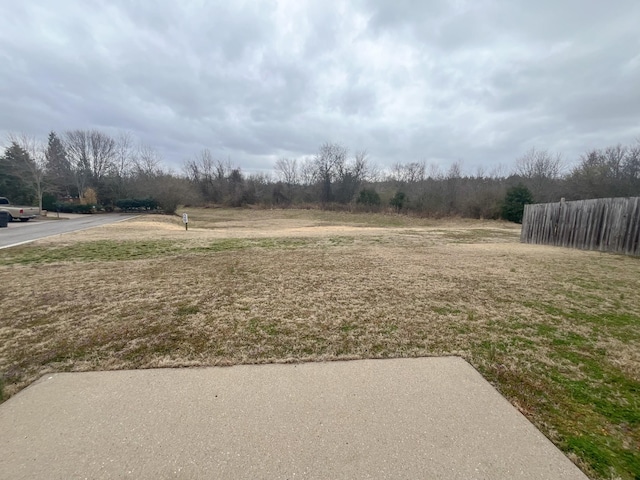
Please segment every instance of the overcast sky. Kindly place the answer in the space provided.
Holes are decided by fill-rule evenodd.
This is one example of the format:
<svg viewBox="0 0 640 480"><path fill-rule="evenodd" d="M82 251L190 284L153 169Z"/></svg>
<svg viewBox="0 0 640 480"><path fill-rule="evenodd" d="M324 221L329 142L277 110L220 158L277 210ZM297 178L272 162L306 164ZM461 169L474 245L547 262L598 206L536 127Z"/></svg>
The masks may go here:
<svg viewBox="0 0 640 480"><path fill-rule="evenodd" d="M372 160L384 167L397 162L424 161L446 167L460 159L464 172L473 173L480 165L489 170L500 164L509 165L532 146L560 153L571 162L588 148L634 143L640 136L640 0L506 0L410 1L406 0L308 1L123 1L0 0L0 137L12 130L45 137L50 130L98 128L110 133L125 130L158 149L167 164L178 170L183 160L206 148L248 171L271 169L277 158L311 156L322 142L339 142L353 151L366 148Z"/></svg>

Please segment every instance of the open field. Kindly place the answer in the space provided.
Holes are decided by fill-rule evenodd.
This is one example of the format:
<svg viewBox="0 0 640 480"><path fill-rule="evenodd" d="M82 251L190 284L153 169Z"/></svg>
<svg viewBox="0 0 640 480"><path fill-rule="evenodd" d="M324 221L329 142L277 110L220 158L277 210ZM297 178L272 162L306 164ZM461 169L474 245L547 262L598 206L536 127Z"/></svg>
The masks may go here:
<svg viewBox="0 0 640 480"><path fill-rule="evenodd" d="M469 361L591 477L635 479L640 473L640 258L520 244L518 226L497 222L416 219L401 216L292 210L201 210L189 210L191 224L187 233L178 217L148 216L0 251L0 270L5 287L0 294L0 368L7 398L46 372L67 371L440 355L459 355ZM12 302L9 291L33 296L29 302Z"/></svg>

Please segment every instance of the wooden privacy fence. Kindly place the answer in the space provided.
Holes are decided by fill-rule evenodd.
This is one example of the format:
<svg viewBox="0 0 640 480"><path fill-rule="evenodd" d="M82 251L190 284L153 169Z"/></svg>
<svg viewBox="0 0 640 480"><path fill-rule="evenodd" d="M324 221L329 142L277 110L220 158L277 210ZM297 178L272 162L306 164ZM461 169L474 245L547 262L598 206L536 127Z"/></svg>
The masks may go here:
<svg viewBox="0 0 640 480"><path fill-rule="evenodd" d="M525 205L521 234L521 242L614 252L630 255L640 255L640 196L630 198L608 198L554 203Z"/></svg>

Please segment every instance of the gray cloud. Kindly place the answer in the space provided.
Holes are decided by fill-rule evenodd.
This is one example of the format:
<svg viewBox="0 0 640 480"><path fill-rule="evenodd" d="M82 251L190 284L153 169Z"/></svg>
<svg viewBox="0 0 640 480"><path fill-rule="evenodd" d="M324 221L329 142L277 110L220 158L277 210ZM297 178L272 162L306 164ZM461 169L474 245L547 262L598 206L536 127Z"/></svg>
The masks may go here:
<svg viewBox="0 0 640 480"><path fill-rule="evenodd" d="M426 160L445 167L460 159L467 171L510 163L532 146L558 151L571 160L588 148L635 141L640 135L640 40L635 19L640 18L640 4L634 0L609 3L572 0L531 2L371 0L352 2L300 2L293 0L254 2L145 2L109 1L14 2L0 0L3 14L0 18L0 136L16 130L45 137L51 129L101 128L114 133L125 129L160 150L167 164L179 168L181 161L206 148L248 170L269 170L278 156L311 156L324 141L341 142L352 150L367 149L374 160L385 167L400 161Z"/></svg>

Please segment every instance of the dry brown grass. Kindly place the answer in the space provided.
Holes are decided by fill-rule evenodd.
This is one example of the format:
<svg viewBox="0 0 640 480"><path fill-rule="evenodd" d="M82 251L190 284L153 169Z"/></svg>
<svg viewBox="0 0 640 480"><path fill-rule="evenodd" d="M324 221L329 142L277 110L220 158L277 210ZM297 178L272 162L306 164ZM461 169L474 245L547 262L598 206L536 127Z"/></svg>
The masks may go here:
<svg viewBox="0 0 640 480"><path fill-rule="evenodd" d="M394 216L340 214L312 211L190 210L190 231L185 232L179 218L152 216L49 239L0 253L0 270L6 286L33 296L27 305L4 298L0 322L0 370L5 380L5 393L11 395L46 372L65 371L436 355L459 355L466 358L591 475L605 477L610 468L625 479L640 461L633 451L639 444L637 386L640 382L640 335L638 331L640 261L636 258L519 244L517 226L497 222L437 221ZM100 253L94 258L66 258L53 262L46 261L46 252L76 252L115 239L120 243L106 244L114 251L134 244L147 247L136 260ZM587 405L613 396L632 413L619 421L619 412ZM180 244L178 251L154 253L155 241ZM599 436L586 446L578 441L596 430ZM626 461L617 463L604 445ZM601 396L588 397L601 386L605 389Z"/></svg>

